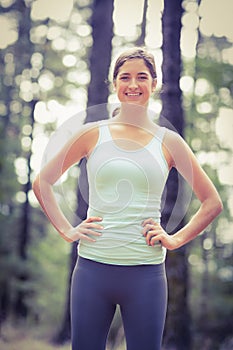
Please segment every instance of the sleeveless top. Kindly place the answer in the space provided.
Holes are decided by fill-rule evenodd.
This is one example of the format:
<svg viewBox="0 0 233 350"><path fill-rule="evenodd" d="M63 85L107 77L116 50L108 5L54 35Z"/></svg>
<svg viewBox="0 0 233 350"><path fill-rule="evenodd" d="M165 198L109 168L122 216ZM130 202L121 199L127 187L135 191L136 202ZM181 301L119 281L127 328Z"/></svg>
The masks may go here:
<svg viewBox="0 0 233 350"><path fill-rule="evenodd" d="M101 224L104 228L100 237L95 236L96 242L80 241L78 250L81 257L104 263L118 265L132 265L159 264L165 261L166 250L159 242L152 246L147 246L145 238L142 234L142 221L148 218L153 218L156 222L160 223L161 210L161 198L168 174L168 167L162 151L162 142L165 131L165 128L160 127L149 143L145 146L132 150L132 146L128 150L120 147L112 138L108 125L103 123L99 125L99 137L95 147L87 161L87 170L89 186L89 207L87 217L94 216L99 216L103 218ZM134 141L125 140L126 144Z"/></svg>

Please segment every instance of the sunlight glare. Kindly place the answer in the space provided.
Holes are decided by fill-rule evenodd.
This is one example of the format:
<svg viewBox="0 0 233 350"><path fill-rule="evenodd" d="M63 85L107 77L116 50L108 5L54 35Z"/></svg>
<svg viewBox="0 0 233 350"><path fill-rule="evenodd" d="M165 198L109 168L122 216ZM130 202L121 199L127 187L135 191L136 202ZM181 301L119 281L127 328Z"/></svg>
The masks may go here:
<svg viewBox="0 0 233 350"><path fill-rule="evenodd" d="M211 86L209 81L203 78L200 78L196 80L195 89L195 95L199 96L203 96L208 93L212 92L212 86Z"/></svg>
<svg viewBox="0 0 233 350"><path fill-rule="evenodd" d="M67 42L66 48L68 52L72 52L76 53L77 51L81 49L82 45L80 39L76 36L72 36L68 39L70 40Z"/></svg>
<svg viewBox="0 0 233 350"><path fill-rule="evenodd" d="M233 65L233 47L229 47L231 48L227 48L223 50L222 49L222 54L223 62L229 64Z"/></svg>
<svg viewBox="0 0 233 350"><path fill-rule="evenodd" d="M66 47L66 40L64 38L60 37L57 38L52 41L52 48L57 51L63 51Z"/></svg>
<svg viewBox="0 0 233 350"><path fill-rule="evenodd" d="M196 54L196 47L198 39L198 34L196 29L191 28L184 26L183 26L181 30L181 51L183 56L189 58L195 58Z"/></svg>
<svg viewBox="0 0 233 350"><path fill-rule="evenodd" d="M209 36L214 35L218 37L226 36L229 40L233 42L233 26L231 25L232 21L233 5L233 0L212 1L214 0L202 0L199 10L199 13L201 17L200 28L202 34Z"/></svg>
<svg viewBox="0 0 233 350"><path fill-rule="evenodd" d="M143 6L143 0L134 0L133 5L132 7L132 0L116 0L114 1L114 5L113 20L115 25L114 30L116 35L129 37L135 35L135 27L142 22Z"/></svg>
<svg viewBox="0 0 233 350"><path fill-rule="evenodd" d="M44 20L48 18L50 18L56 21L61 22L67 21L69 19L71 12L73 8L73 0L49 0L51 1L43 0L37 0L32 2L32 7L31 16L33 20Z"/></svg>
<svg viewBox="0 0 233 350"><path fill-rule="evenodd" d="M76 64L77 60L77 59L74 55L68 54L70 55L66 55L64 56L62 61L65 66L68 67L72 67Z"/></svg>
<svg viewBox="0 0 233 350"><path fill-rule="evenodd" d="M208 102L200 102L202 103L198 103L196 106L196 110L197 108L198 113L203 114L211 113L212 111L212 105Z"/></svg>
<svg viewBox="0 0 233 350"><path fill-rule="evenodd" d="M218 170L218 174L220 182L225 185L233 186L233 159L230 160L232 161L227 164L221 166L223 167L216 169Z"/></svg>
<svg viewBox="0 0 233 350"><path fill-rule="evenodd" d="M50 91L54 86L54 82L55 78L53 73L50 71L44 71L40 76L38 80L39 85L42 90L45 91Z"/></svg>
<svg viewBox="0 0 233 350"><path fill-rule="evenodd" d="M92 27L88 25L80 25L78 26L76 31L79 36L84 37L88 36L90 35L92 31Z"/></svg>
<svg viewBox="0 0 233 350"><path fill-rule="evenodd" d="M220 141L224 146L229 147L233 150L233 141L232 137L233 133L233 109L228 108L224 107L220 107L222 108L219 108L219 114L216 120L215 129L216 129L216 133Z"/></svg>
<svg viewBox="0 0 233 350"><path fill-rule="evenodd" d="M194 82L194 81L193 77L189 76L182 76L180 79L180 86L181 90L185 93L190 94L193 92Z"/></svg>
<svg viewBox="0 0 233 350"><path fill-rule="evenodd" d="M25 192L21 191L20 191L16 193L15 197L17 202L21 203L25 203L26 199L26 195Z"/></svg>
<svg viewBox="0 0 233 350"><path fill-rule="evenodd" d="M47 109L46 103L41 101L40 101L36 103L34 111L34 117L36 122L43 124L51 123L55 122L56 119L54 115L51 111L52 110Z"/></svg>
<svg viewBox="0 0 233 350"><path fill-rule="evenodd" d="M147 22L148 20L146 31L146 36L145 41L146 45L152 48L161 48L162 44L162 23L161 21L162 13L164 5L162 0L159 0L155 1L150 0L148 1L147 18Z"/></svg>
<svg viewBox="0 0 233 350"><path fill-rule="evenodd" d="M17 41L18 37L18 32L16 28L17 27L16 22L14 18L10 18L3 15L0 15L0 24L1 32L5 35L0 35L0 49L4 49L9 45L13 44Z"/></svg>

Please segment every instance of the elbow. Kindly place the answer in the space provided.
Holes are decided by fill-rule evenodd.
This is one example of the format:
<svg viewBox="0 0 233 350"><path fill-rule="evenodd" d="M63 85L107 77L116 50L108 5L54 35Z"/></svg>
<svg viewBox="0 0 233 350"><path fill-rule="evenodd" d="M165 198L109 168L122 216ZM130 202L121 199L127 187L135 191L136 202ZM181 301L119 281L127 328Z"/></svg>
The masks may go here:
<svg viewBox="0 0 233 350"><path fill-rule="evenodd" d="M39 191L39 178L38 175L32 183L32 189L35 195L37 196L37 194Z"/></svg>
<svg viewBox="0 0 233 350"><path fill-rule="evenodd" d="M202 202L202 206L204 210L205 215L209 222L213 221L222 211L223 209L223 204L218 194L215 195L210 197L209 197L204 201Z"/></svg>
<svg viewBox="0 0 233 350"><path fill-rule="evenodd" d="M34 193L38 200L43 196L44 198L50 191L50 187L53 186L40 175L42 174L38 174L35 179L32 183L32 189Z"/></svg>
<svg viewBox="0 0 233 350"><path fill-rule="evenodd" d="M224 209L223 204L221 200L219 200L218 209L218 214L216 215L219 215L223 210Z"/></svg>
<svg viewBox="0 0 233 350"><path fill-rule="evenodd" d="M44 186L44 184L43 180L42 180L40 175L37 175L35 179L32 183L32 189L34 193L38 200L41 195L42 190Z"/></svg>
<svg viewBox="0 0 233 350"><path fill-rule="evenodd" d="M215 199L211 201L212 207L212 209L213 217L217 217L223 210L223 204L219 196L218 195L216 199L215 197Z"/></svg>

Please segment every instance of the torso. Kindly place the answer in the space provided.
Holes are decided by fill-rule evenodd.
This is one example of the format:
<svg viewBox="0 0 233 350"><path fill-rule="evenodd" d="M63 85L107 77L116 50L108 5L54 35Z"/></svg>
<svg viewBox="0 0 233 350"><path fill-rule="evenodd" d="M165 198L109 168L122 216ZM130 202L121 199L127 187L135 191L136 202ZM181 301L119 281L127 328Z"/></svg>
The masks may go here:
<svg viewBox="0 0 233 350"><path fill-rule="evenodd" d="M79 246L79 255L89 259L105 263L124 265L155 264L163 262L165 257L165 249L159 244L152 248L147 246L141 232L141 224L146 218L153 217L159 224L161 213L161 199L168 173L168 168L162 150L162 142L166 128L156 127L157 132L153 134L135 127L109 123L105 121L99 124L98 131L92 129L92 139L90 143L95 146L87 159L87 169L89 188L89 200L88 217L101 216L104 229L103 235L97 239L95 243L81 242ZM93 141L94 135L97 140Z"/></svg>
<svg viewBox="0 0 233 350"><path fill-rule="evenodd" d="M129 124L116 122L112 120L107 121L103 121L109 126L109 128L112 138L117 145L122 148L126 147L130 147L132 149L139 149L144 147L149 144L158 130L159 126L155 124L151 124L150 131L146 130L145 128L141 127L134 126ZM87 147L87 158L91 154L98 140L99 134L99 127L97 122L97 126L93 128L88 132ZM169 170L172 166L173 161L171 156L166 146L166 137L170 137L167 134L164 138L164 141L162 145L162 149L169 168Z"/></svg>

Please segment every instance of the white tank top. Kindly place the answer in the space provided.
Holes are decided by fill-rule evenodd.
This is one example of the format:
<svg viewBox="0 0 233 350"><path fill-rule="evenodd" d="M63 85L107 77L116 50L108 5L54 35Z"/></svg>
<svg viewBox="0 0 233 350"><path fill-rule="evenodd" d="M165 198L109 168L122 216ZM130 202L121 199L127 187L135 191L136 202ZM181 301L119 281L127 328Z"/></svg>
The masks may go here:
<svg viewBox="0 0 233 350"><path fill-rule="evenodd" d="M144 236L142 236L142 221L148 218L152 218L159 223L161 214L161 198L168 174L168 167L162 151L162 141L166 129L160 127L152 139L145 147L132 150L128 150L120 147L112 138L108 125L102 122L99 126L99 136L98 141L87 162L87 168L89 187L89 202L88 217L93 216L99 216L103 218L101 224L104 228L100 237L95 236L96 242L81 241L79 245L79 255L85 258L104 263L122 265L160 264L165 260L166 250L159 242L154 246L148 246ZM127 141L129 145L131 141Z"/></svg>

